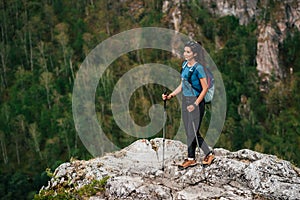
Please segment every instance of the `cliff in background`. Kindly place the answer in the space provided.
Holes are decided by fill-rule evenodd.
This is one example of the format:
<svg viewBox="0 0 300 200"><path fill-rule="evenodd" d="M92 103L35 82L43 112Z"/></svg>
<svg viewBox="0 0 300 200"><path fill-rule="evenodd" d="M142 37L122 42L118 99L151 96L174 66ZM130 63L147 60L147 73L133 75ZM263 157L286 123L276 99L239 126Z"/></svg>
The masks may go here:
<svg viewBox="0 0 300 200"><path fill-rule="evenodd" d="M286 37L288 32L292 31L294 28L300 30L300 0L271 1L267 0L262 1L252 0L224 0L220 1L214 0L202 0L202 5L208 9L214 16L221 17L231 15L239 19L239 25L246 25L253 21L257 22L257 53L256 58L257 68L259 76L264 77L265 74L268 82L269 75L274 75L278 78L283 78L285 75L280 65L279 58L279 46ZM169 14L175 30L179 31L186 28L182 23L182 16L183 14L180 9L180 1L176 0L171 1L164 1L163 8L163 12ZM190 27L190 34L192 38L195 34ZM288 66L289 68L293 68L293 66Z"/></svg>
<svg viewBox="0 0 300 200"><path fill-rule="evenodd" d="M74 194L83 187L90 184L95 180L100 180L105 177L109 177L105 186L105 191L100 190L91 194L86 194L80 198L93 199L187 199L225 199L229 200L244 199L300 199L300 169L294 166L288 161L282 160L275 156L268 155L245 149L234 152L219 148L214 150L216 155L214 162L209 166L204 167L199 164L197 166L181 170L174 163L182 162L185 157L187 146L178 141L170 140L165 140L165 168L162 172L162 138L157 138L152 140L139 140L127 147L119 151L111 153L99 158L92 159L88 161L76 160L62 164L55 171L51 180L40 192L40 197L45 197L50 194L53 195L61 195L58 191L63 191L66 193ZM203 154L197 154L198 161L203 158Z"/></svg>

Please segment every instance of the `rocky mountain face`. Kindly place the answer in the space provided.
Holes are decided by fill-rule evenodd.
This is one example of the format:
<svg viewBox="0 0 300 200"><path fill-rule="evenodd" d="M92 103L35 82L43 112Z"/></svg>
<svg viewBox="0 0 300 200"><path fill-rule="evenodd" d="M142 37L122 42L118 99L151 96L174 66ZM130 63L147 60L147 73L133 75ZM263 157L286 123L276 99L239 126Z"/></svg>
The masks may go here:
<svg viewBox="0 0 300 200"><path fill-rule="evenodd" d="M216 0L203 0L202 3L213 15L223 17L221 16L232 15L238 18L240 25L246 25L252 21L256 21L258 25L257 34L257 54L256 59L258 72L260 76L267 75L266 77L272 74L279 78L284 78L284 73L280 67L279 56L279 51L278 46L286 38L287 32L294 28L300 30L300 0L276 0L272 1L266 0L261 1L253 0L224 0L220 1ZM168 1L164 1L163 8L163 12L169 14L175 30L178 30L181 25L183 13L180 10L180 1L176 0ZM193 36L193 33L188 33L192 36ZM293 66L287 66L291 68Z"/></svg>
<svg viewBox="0 0 300 200"><path fill-rule="evenodd" d="M165 157L164 172L162 168L163 139L159 138L151 140L139 140L127 147L119 151L86 161L82 160L75 160L60 165L55 171L51 180L48 185L42 188L43 191L65 188L70 191L79 189L95 180L100 180L105 177L110 176L105 187L105 191L89 197L87 199L182 199L228 199L300 199L300 169L294 166L290 162L277 158L276 156L264 154L245 149L233 152L223 149L214 149L216 157L213 163L209 166L201 166L199 163L197 166L185 169L179 169L175 163L181 162L186 156L186 151L187 147L179 141L169 140L165 140ZM197 155L198 160L203 157L202 153Z"/></svg>
<svg viewBox="0 0 300 200"><path fill-rule="evenodd" d="M257 14L258 1L256 0L226 0L222 1L212 0L204 0L203 3L210 11L212 13L217 16L221 16L232 15L238 18L241 25L246 25L256 17L258 13Z"/></svg>

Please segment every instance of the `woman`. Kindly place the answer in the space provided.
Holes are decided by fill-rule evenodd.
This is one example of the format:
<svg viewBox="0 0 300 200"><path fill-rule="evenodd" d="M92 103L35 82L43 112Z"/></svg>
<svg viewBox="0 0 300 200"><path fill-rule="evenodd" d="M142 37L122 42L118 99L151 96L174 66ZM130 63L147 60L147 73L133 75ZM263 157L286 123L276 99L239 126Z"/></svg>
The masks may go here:
<svg viewBox="0 0 300 200"><path fill-rule="evenodd" d="M202 119L204 114L205 108L205 103L204 98L208 89L208 87L205 73L202 65L206 65L203 56L203 52L200 45L194 41L190 41L184 45L184 54L185 61L183 62L181 76L182 80L179 86L172 92L168 95L162 94L163 100L169 100L177 95L182 91L182 114L185 130L187 136L188 154L188 158L183 162L181 166L185 168L196 165L195 153L197 145L198 144L204 152L205 156L202 163L206 165L210 165L214 158L214 155L200 134L199 131Z"/></svg>

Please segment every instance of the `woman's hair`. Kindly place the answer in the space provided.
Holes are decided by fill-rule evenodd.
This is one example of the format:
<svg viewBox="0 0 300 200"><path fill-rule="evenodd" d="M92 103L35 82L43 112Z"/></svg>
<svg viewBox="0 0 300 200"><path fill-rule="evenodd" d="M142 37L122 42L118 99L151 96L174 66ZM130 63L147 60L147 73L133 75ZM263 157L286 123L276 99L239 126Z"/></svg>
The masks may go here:
<svg viewBox="0 0 300 200"><path fill-rule="evenodd" d="M206 65L204 54L204 51L201 46L201 42L190 41L186 43L184 47L190 47L192 52L198 54L195 56L195 60L203 66L207 66Z"/></svg>

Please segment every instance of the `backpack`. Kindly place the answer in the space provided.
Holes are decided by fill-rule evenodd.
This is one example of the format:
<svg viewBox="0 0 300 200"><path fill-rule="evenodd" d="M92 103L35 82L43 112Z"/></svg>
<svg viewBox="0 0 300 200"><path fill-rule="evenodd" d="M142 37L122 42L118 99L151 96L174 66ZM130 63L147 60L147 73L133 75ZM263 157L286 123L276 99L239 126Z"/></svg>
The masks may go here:
<svg viewBox="0 0 300 200"><path fill-rule="evenodd" d="M204 71L206 75L207 82L208 88L208 90L204 98L205 102L206 103L210 103L212 101L214 93L215 88L214 83L214 78L213 74L209 68L205 66L203 66ZM195 64L189 71L188 75L188 79L187 80L191 87L196 90L196 91L200 93L199 89L194 87L193 87L191 79L191 77L195 69ZM186 67L187 63L186 61L183 65L182 70Z"/></svg>

